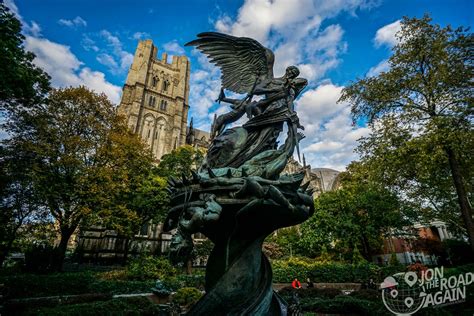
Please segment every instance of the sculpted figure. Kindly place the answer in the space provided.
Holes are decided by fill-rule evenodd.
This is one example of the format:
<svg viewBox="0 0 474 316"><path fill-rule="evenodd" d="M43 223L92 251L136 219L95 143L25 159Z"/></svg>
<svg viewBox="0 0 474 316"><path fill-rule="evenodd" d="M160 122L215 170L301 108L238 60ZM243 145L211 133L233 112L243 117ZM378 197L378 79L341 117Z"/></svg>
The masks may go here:
<svg viewBox="0 0 474 316"><path fill-rule="evenodd" d="M299 69L290 65L282 77L274 78L273 73L273 53L253 39L208 32L199 34L197 39L187 44L195 46L220 68L222 73L222 88L217 102L230 103L231 111L215 118L212 130L212 140L203 164L191 176L183 174L182 179L169 179L170 202L171 206L163 227L164 231L176 230L171 242L170 253L174 262L183 261L192 254L193 245L192 234L200 232L215 244L206 266L206 294L189 311L189 315L287 315L287 303L273 291L271 265L262 251L262 243L267 236L277 229L301 223L314 213L314 203L308 183L301 185L305 173L281 174L296 149L299 155L298 143L304 136L294 106L294 101L308 83L306 79L299 78ZM242 126L226 128L228 124L235 122L246 114L248 119ZM247 95L241 99L226 98L225 90ZM277 140L285 125L287 125L287 137L280 147ZM254 101L254 97L261 97Z"/></svg>
<svg viewBox="0 0 474 316"><path fill-rule="evenodd" d="M287 103L289 111L294 111L293 101L297 95L307 85L307 81L301 78L295 79L299 74L298 67L291 66L286 69L285 75L281 78L276 78L272 80L265 80L256 86L247 97L242 100L226 98L223 87L216 102L223 102L231 104L232 111L221 115L216 118L213 124L211 134L211 139L222 133L226 125L236 121L246 114L249 119L257 115L262 114L269 105L281 99L287 99L283 101ZM256 101L252 101L253 95L266 95L266 98ZM298 124L299 129L303 127Z"/></svg>

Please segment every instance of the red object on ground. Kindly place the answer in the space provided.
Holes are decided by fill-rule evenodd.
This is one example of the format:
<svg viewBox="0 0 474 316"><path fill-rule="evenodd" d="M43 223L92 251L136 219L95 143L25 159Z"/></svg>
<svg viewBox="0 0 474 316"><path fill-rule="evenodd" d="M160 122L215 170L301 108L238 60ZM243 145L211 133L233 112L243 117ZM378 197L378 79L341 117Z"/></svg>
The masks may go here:
<svg viewBox="0 0 474 316"><path fill-rule="evenodd" d="M292 285L292 287L296 289L297 288L301 288L301 284L299 280L298 279L294 279L296 280L293 280Z"/></svg>

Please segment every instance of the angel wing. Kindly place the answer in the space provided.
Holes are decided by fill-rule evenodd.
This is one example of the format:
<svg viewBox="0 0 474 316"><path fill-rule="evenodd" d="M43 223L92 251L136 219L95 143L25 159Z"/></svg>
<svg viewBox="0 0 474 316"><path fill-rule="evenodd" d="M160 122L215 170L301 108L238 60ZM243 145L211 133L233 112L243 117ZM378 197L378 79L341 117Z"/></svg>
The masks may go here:
<svg viewBox="0 0 474 316"><path fill-rule="evenodd" d="M215 32L205 32L197 35L198 39L189 42L184 46L195 46L203 53L207 55L211 63L216 64L221 70L222 87L237 93L251 93L256 84L266 79L273 79L273 74L274 54L270 49L266 48L256 41L252 39L244 37L237 37Z"/></svg>

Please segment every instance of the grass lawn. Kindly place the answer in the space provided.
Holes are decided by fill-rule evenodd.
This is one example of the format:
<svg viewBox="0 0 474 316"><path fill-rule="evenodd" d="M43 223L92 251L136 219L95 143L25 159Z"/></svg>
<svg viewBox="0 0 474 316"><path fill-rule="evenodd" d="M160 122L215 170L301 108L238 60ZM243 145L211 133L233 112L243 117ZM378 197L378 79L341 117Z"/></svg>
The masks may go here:
<svg viewBox="0 0 474 316"><path fill-rule="evenodd" d="M121 298L98 302L68 305L62 305L51 308L34 308L24 312L22 315L36 315L53 316L66 315L73 316L92 315L96 316L107 315L166 315L165 311L160 310L160 306L153 303L145 297L132 297L128 298Z"/></svg>

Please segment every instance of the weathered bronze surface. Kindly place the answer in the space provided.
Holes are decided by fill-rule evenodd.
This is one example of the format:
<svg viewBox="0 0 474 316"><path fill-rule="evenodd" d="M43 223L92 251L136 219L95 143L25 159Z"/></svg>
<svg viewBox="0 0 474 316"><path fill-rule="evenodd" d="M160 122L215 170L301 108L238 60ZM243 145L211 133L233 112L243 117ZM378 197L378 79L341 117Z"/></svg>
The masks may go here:
<svg viewBox="0 0 474 316"><path fill-rule="evenodd" d="M298 78L299 70L294 66L288 67L284 76L279 78L273 78L273 52L252 39L211 32L199 34L197 39L185 45L196 47L222 70L222 91L217 101L231 104L232 111L215 118L212 130L212 140L205 161L191 178L170 179L169 184L172 194L172 206L164 225L165 232L177 229L171 244L171 257L175 262L185 260L193 251L192 233L202 232L215 244L206 267L206 295L189 311L190 315L287 315L286 303L272 290L272 272L270 263L262 252L264 238L277 229L298 224L306 220L314 211L312 196L306 185L301 186L303 174L281 174L296 147L299 156L298 142L305 136L297 129L303 129L294 110L294 100L308 84L306 79ZM230 99L225 96L224 89L248 95L242 100ZM249 120L241 126L226 129L225 126L241 118L245 113ZM287 125L287 137L283 145L278 148L277 139L283 129ZM262 100L252 101L255 95L263 96Z"/></svg>

